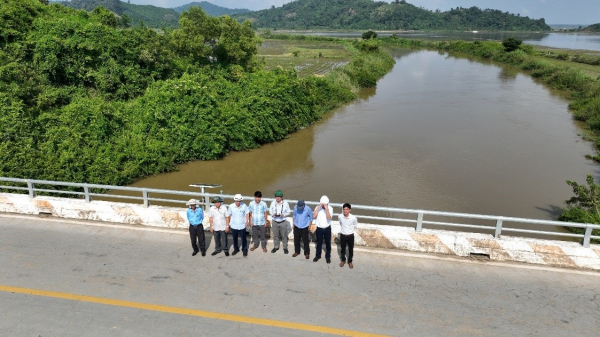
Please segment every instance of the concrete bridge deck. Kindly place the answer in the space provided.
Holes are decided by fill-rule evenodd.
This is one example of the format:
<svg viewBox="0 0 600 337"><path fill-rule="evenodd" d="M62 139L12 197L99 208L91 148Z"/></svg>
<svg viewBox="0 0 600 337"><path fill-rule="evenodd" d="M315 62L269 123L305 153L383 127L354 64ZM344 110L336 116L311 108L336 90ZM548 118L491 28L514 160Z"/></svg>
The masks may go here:
<svg viewBox="0 0 600 337"><path fill-rule="evenodd" d="M304 336L342 334L359 336L363 333L396 336L575 336L597 336L600 325L600 272L542 267L522 264L475 261L461 258L372 249L357 249L355 253L355 269L339 268L337 255L329 266L323 259L316 263L299 256L295 258L280 251L275 254L254 251L246 258L240 256L192 256L188 233L184 231L0 214L0 336L181 336Z"/></svg>

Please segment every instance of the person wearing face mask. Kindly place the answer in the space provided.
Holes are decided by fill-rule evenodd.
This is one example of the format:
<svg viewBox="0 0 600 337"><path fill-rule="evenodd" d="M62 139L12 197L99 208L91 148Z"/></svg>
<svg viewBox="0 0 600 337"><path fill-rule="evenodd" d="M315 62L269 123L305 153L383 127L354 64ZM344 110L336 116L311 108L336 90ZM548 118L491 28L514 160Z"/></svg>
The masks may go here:
<svg viewBox="0 0 600 337"><path fill-rule="evenodd" d="M313 218L315 219L315 223L317 227L316 232L317 241L316 248L316 255L312 262L317 262L321 258L322 252L322 244L325 240L326 252L325 257L327 263L331 263L331 223L333 211L332 207L329 204L329 198L325 195L320 198L320 204L315 209L313 213Z"/></svg>

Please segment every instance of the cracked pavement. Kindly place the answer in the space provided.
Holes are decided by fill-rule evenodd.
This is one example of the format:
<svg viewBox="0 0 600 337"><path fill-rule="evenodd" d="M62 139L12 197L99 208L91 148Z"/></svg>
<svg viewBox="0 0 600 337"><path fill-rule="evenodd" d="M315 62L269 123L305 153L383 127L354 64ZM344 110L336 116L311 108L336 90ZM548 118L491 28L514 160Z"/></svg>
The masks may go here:
<svg viewBox="0 0 600 337"><path fill-rule="evenodd" d="M354 269L340 268L334 245L331 264L325 264L325 258L314 264L314 243L310 260L283 254L282 250L273 254L261 250L249 252L249 256L210 256L214 245L207 234L207 257L193 256L186 229L180 233L136 230L131 227L111 228L50 219L1 215L0 223L0 285L29 288L285 321L397 336L514 336L596 336L600 325L600 273L594 273L516 268L512 264L466 263L460 260L435 260L419 256L379 254L379 250L355 251ZM0 292L0 336L174 336L194 334L216 336L247 335L313 336L317 333L51 298Z"/></svg>

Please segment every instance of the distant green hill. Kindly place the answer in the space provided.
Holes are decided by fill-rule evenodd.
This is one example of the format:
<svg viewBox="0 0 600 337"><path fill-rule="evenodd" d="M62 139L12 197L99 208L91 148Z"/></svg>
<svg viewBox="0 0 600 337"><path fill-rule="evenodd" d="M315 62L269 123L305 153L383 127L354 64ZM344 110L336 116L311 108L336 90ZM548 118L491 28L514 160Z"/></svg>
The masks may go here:
<svg viewBox="0 0 600 337"><path fill-rule="evenodd" d="M90 11L99 6L101 6L120 16L126 14L132 19L132 25L136 25L140 21L150 27L156 28L167 27L178 27L179 14L175 10L147 5L137 5L131 4L117 0L72 0L61 2L63 5L77 9L82 9Z"/></svg>
<svg viewBox="0 0 600 337"><path fill-rule="evenodd" d="M582 29L583 32L600 32L600 23L595 23L597 24L593 24Z"/></svg>
<svg viewBox="0 0 600 337"><path fill-rule="evenodd" d="M477 7L465 8L458 7L445 12L427 10L410 4L403 0L391 3L368 0L298 0L286 4L281 7L234 15L238 20L251 19L254 27L280 29L370 29L393 30L483 30L506 31L548 31L552 29L546 24L544 19L535 20L530 18L490 9L481 10Z"/></svg>
<svg viewBox="0 0 600 337"><path fill-rule="evenodd" d="M199 2L194 2L178 7L172 8L179 13L180 13L186 10L190 7L194 6L198 6L202 8L207 15L212 16L232 15L237 14L251 12L249 9L231 9L215 5L209 2L205 1Z"/></svg>

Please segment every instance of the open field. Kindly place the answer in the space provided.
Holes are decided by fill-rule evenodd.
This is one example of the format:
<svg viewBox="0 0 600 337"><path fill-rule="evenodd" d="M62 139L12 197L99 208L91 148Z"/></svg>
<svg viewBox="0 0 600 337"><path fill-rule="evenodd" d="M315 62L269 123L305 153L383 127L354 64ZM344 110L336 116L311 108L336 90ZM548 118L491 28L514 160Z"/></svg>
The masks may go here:
<svg viewBox="0 0 600 337"><path fill-rule="evenodd" d="M315 75L323 75L335 68L347 64L352 56L352 52L346 48L343 43L339 43L327 41L305 41L283 40L265 40L259 50L258 55L265 63L265 68L269 70L277 67L281 67L285 69L296 69L300 77Z"/></svg>
<svg viewBox="0 0 600 337"><path fill-rule="evenodd" d="M544 56L544 59L552 64L559 66L568 66L582 70L586 74L595 78L600 78L600 52L595 51L562 49L538 46L534 46L534 48L539 54Z"/></svg>

